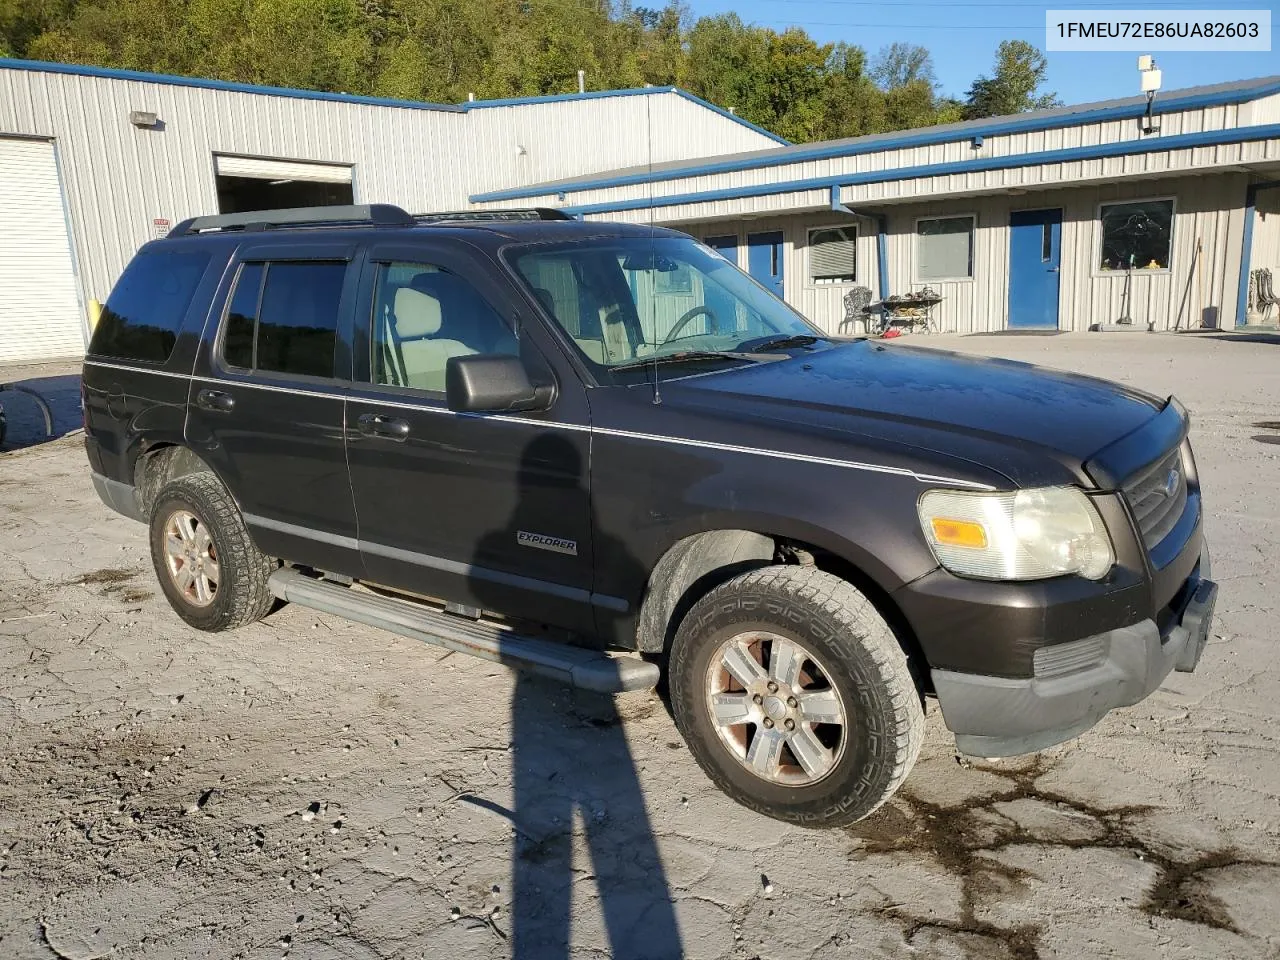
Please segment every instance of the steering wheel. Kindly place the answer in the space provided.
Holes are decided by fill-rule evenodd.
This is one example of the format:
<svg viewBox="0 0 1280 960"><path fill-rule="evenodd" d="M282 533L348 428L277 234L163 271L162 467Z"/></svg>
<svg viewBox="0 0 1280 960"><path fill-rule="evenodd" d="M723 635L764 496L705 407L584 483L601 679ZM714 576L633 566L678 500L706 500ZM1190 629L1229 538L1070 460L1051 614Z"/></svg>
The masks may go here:
<svg viewBox="0 0 1280 960"><path fill-rule="evenodd" d="M712 326L718 328L718 320L712 310L707 305L697 305L685 312L678 320L660 344L659 347L664 346L668 343L679 338L678 336L694 317L705 314L711 322Z"/></svg>

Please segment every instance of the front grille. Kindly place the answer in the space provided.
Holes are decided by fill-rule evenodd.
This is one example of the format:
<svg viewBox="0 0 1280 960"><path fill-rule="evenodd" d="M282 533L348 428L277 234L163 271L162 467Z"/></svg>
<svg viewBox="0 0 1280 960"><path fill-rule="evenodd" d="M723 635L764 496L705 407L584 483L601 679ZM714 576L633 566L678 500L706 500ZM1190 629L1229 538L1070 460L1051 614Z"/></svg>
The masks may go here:
<svg viewBox="0 0 1280 960"><path fill-rule="evenodd" d="M1136 518L1144 543L1148 550L1161 542L1175 526L1186 508L1188 493L1186 471L1182 461L1180 448L1175 448L1154 464L1138 472L1124 483L1123 490Z"/></svg>

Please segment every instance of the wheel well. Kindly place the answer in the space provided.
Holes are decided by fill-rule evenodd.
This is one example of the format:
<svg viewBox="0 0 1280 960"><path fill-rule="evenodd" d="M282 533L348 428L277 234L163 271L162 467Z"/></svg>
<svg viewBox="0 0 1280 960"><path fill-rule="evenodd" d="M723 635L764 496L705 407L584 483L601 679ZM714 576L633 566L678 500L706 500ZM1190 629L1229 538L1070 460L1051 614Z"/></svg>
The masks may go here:
<svg viewBox="0 0 1280 960"><path fill-rule="evenodd" d="M927 661L912 628L888 592L854 564L832 552L798 540L777 538L745 530L724 530L702 533L678 542L662 557L651 575L636 627L639 651L658 654L667 651L686 613L700 598L727 580L757 567L775 564L813 565L848 582L863 593L885 619L907 657L912 676L920 693L932 692Z"/></svg>
<svg viewBox="0 0 1280 960"><path fill-rule="evenodd" d="M678 627L688 609L706 593L740 573L775 562L776 546L773 538L745 530L715 530L694 535L676 543L661 558L651 573L637 623L637 644L640 652L661 653L668 649Z"/></svg>
<svg viewBox="0 0 1280 960"><path fill-rule="evenodd" d="M144 516L148 515L160 490L171 480L194 473L213 472L207 463L190 449L179 445L163 445L151 449L141 455L135 463L134 474L135 497Z"/></svg>
<svg viewBox="0 0 1280 960"><path fill-rule="evenodd" d="M814 547L793 542L782 546L784 550L789 546L808 553L817 567L850 583L864 595L884 618L907 657L908 666L918 690L923 694L933 692L927 659L913 630L903 614L888 592L855 565L836 554Z"/></svg>

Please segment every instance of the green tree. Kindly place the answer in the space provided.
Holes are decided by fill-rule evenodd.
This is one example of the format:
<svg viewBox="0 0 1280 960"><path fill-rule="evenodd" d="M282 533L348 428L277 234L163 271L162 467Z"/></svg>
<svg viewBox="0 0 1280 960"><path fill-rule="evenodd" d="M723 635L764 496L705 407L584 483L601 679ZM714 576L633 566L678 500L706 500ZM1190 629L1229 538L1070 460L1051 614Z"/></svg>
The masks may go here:
<svg viewBox="0 0 1280 960"><path fill-rule="evenodd" d="M1002 41L998 47L992 77L982 76L975 80L968 91L965 112L967 119L1005 115L1060 106L1061 102L1054 93L1036 93L1046 78L1047 60L1040 50L1024 40Z"/></svg>
<svg viewBox="0 0 1280 960"><path fill-rule="evenodd" d="M877 84L886 91L922 82L933 88L937 83L930 52L924 47L901 42L896 42L882 48L873 61L870 73Z"/></svg>

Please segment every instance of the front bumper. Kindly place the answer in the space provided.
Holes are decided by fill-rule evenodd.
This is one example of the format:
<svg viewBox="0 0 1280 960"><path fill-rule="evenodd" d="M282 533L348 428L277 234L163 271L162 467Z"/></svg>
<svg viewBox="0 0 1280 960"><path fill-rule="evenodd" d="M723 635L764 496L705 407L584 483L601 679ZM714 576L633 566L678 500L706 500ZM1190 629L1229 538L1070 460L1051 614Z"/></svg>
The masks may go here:
<svg viewBox="0 0 1280 960"><path fill-rule="evenodd" d="M1209 633L1218 585L1209 579L1209 557L1206 549L1178 595L1175 614L1165 619L1164 630L1152 619L1040 650L1036 658L1035 675L1029 678L1008 678L937 669L930 671L944 719L962 753L982 757L1011 756L1033 752L1077 736L1097 723L1110 710L1139 702L1157 689L1172 670L1192 672L1198 663Z"/></svg>

